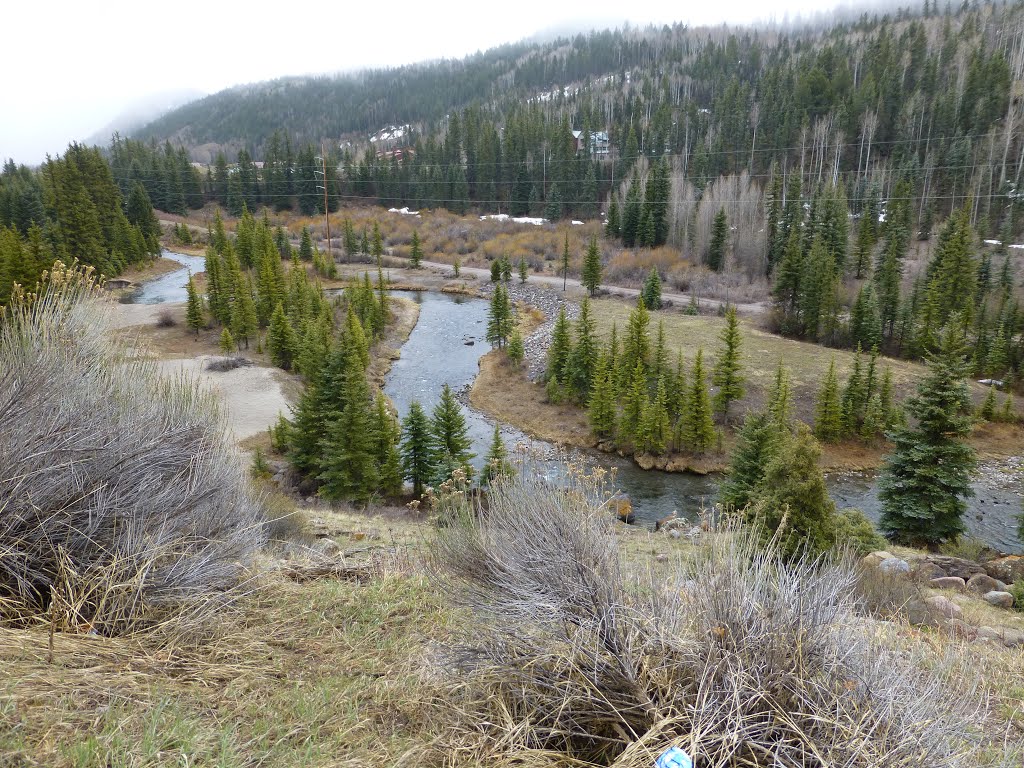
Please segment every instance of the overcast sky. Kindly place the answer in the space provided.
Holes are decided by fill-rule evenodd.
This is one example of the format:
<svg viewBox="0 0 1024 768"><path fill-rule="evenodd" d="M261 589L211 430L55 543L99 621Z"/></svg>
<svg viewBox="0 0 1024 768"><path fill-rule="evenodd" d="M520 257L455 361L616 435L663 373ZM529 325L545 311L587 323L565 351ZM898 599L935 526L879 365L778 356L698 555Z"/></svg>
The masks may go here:
<svg viewBox="0 0 1024 768"><path fill-rule="evenodd" d="M9 0L0 11L3 109L0 113L0 157L35 165L48 153L60 154L72 139L85 140L135 104L160 93L191 91L211 93L233 85L291 75L332 72L445 57L458 57L566 24L617 26L627 13L631 24L680 21L695 24L744 21L814 12L823 6L814 0L724 0L688 3L665 0L593 0L558 3L547 0L518 0L514 2L407 2L363 2L356 0L227 3L222 0L181 0L165 3L130 0Z"/></svg>

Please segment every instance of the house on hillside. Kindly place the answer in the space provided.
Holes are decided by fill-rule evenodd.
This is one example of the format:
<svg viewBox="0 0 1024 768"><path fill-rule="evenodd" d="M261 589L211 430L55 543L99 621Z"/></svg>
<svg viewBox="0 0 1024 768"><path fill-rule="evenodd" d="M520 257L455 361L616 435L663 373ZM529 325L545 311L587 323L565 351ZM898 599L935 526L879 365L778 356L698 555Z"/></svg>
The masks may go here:
<svg viewBox="0 0 1024 768"><path fill-rule="evenodd" d="M610 152L610 143L608 133L604 131L592 132L590 138L590 154L596 156L607 156ZM578 153L582 150L583 132L579 130L573 130L572 133L574 144L574 149Z"/></svg>

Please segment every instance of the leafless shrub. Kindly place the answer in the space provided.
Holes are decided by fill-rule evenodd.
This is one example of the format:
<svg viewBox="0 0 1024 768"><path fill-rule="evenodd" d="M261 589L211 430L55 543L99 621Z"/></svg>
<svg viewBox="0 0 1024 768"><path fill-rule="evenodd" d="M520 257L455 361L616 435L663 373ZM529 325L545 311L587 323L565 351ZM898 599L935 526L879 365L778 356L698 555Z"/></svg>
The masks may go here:
<svg viewBox="0 0 1024 768"><path fill-rule="evenodd" d="M789 563L736 527L716 532L694 557L677 563L670 577L635 577L622 562L598 493L580 484L563 491L529 477L516 477L492 486L486 508L462 509L461 524L442 529L433 548L435 565L449 596L471 610L475 621L455 657L451 696L462 713L460 740L474 735L493 749L629 767L650 766L658 752L671 743L685 747L702 768L733 766L853 766L938 767L971 764L977 749L961 725L974 717L949 679L906 648L897 650L873 621L858 616L852 568L840 562L812 561Z"/></svg>
<svg viewBox="0 0 1024 768"><path fill-rule="evenodd" d="M248 367L253 365L253 361L241 356L232 356L230 357L219 357L208 360L205 365L205 370L216 372L225 372L237 369L243 367Z"/></svg>
<svg viewBox="0 0 1024 768"><path fill-rule="evenodd" d="M109 340L107 317L89 273L57 265L39 294L14 301L0 324L0 621L26 622L42 617L52 626L85 628L103 634L127 633L173 616L200 615L239 582L249 558L264 538L259 498L251 490L214 398L201 392L192 379L162 379L150 361L126 359Z"/></svg>
<svg viewBox="0 0 1024 768"><path fill-rule="evenodd" d="M165 307L160 309L157 315L156 326L159 328L169 328L177 325L177 320L173 312L170 308Z"/></svg>

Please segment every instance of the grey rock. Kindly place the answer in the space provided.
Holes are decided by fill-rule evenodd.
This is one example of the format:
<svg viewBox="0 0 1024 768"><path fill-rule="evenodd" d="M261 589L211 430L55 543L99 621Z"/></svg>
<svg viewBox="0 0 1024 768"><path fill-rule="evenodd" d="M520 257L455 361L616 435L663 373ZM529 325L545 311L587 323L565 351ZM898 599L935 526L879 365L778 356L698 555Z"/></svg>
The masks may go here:
<svg viewBox="0 0 1024 768"><path fill-rule="evenodd" d="M937 595L925 599L925 603L934 611L939 615L948 619L962 619L963 615L962 609L955 603L946 597Z"/></svg>
<svg viewBox="0 0 1024 768"><path fill-rule="evenodd" d="M1000 643L1005 646L1011 648L1015 648L1024 646L1024 631L1005 627L993 627L983 626L978 629L978 640Z"/></svg>
<svg viewBox="0 0 1024 768"><path fill-rule="evenodd" d="M677 539L681 538L682 534L681 530L675 529L669 530L669 534L672 538Z"/></svg>
<svg viewBox="0 0 1024 768"><path fill-rule="evenodd" d="M925 582L929 582L933 580L947 577L946 572L936 564L925 561L918 561L912 565L912 575L919 580Z"/></svg>
<svg viewBox="0 0 1024 768"><path fill-rule="evenodd" d="M1010 609L1014 606L1014 598L1011 593L1003 591L990 591L983 596L984 600L991 605L999 608Z"/></svg>
<svg viewBox="0 0 1024 768"><path fill-rule="evenodd" d="M984 564L984 569L988 575L1005 583L1010 584L1020 580L1024 580L1024 557L1020 556L1009 556L992 560Z"/></svg>
<svg viewBox="0 0 1024 768"><path fill-rule="evenodd" d="M986 595L987 593L998 590L998 581L983 573L973 575L967 582L966 587L967 591L980 596Z"/></svg>
<svg viewBox="0 0 1024 768"><path fill-rule="evenodd" d="M895 557L891 557L883 560L879 565L879 569L886 573L899 574L908 574L910 571L910 564L905 560Z"/></svg>
<svg viewBox="0 0 1024 768"><path fill-rule="evenodd" d="M985 568L979 563L961 558L941 555L930 555L925 558L926 562L932 563L943 569L947 575L960 577L966 580L979 573L985 573Z"/></svg>
<svg viewBox="0 0 1024 768"><path fill-rule="evenodd" d="M962 578L945 576L944 577L934 578L929 581L928 585L935 589L948 589L962 591L966 588L966 583Z"/></svg>

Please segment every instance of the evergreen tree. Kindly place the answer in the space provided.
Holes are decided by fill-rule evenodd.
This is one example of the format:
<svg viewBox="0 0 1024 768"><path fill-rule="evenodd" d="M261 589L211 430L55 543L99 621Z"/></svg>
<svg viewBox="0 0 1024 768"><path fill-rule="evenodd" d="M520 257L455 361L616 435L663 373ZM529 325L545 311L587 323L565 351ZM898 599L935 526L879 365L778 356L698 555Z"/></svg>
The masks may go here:
<svg viewBox="0 0 1024 768"><path fill-rule="evenodd" d="M410 252L410 268L417 269L421 267L423 254L421 242L418 234L418 230L413 230Z"/></svg>
<svg viewBox="0 0 1024 768"><path fill-rule="evenodd" d="M744 509L753 499L775 450L776 440L779 434L768 415L764 413L747 413L743 424L737 433L737 441L730 458L729 470L725 479L718 488L718 502L727 509Z"/></svg>
<svg viewBox="0 0 1024 768"><path fill-rule="evenodd" d="M668 411L668 397L665 376L658 378L654 399L648 399L643 412L642 423L642 432L644 440L644 449L648 452L658 454L664 453L671 439L671 430Z"/></svg>
<svg viewBox="0 0 1024 768"><path fill-rule="evenodd" d="M525 355L524 343L518 327L514 327L506 349L508 357L512 364L517 367L521 365Z"/></svg>
<svg viewBox="0 0 1024 768"><path fill-rule="evenodd" d="M527 262L525 257L521 257L518 263L518 273L521 285L527 282L528 274L528 267Z"/></svg>
<svg viewBox="0 0 1024 768"><path fill-rule="evenodd" d="M195 333L196 338L198 338L198 333L205 323L202 300L196 288L193 278L190 273L186 288L187 294L186 321L186 326Z"/></svg>
<svg viewBox="0 0 1024 768"><path fill-rule="evenodd" d="M382 257L384 253L384 249L382 237L378 222L374 221L373 225L372 246L372 253L379 269L382 265Z"/></svg>
<svg viewBox="0 0 1024 768"><path fill-rule="evenodd" d="M561 305L553 328L551 342L548 352L545 381L549 383L562 384L565 380L568 361L570 357L572 349L569 324L564 305Z"/></svg>
<svg viewBox="0 0 1024 768"><path fill-rule="evenodd" d="M473 476L473 470L470 462L474 455L470 450L472 444L464 417L452 391L446 383L443 388L441 398L433 412L431 422L431 430L433 450L434 482L439 484L451 478L453 472L459 468L465 473L467 480Z"/></svg>
<svg viewBox="0 0 1024 768"><path fill-rule="evenodd" d="M683 439L687 447L695 453L704 453L713 445L715 438L715 431L712 419L712 408L703 366L703 349L698 349L694 362L691 375L690 392L688 400L688 421L684 428Z"/></svg>
<svg viewBox="0 0 1024 768"><path fill-rule="evenodd" d="M299 258L302 262L310 262L313 258L313 247L311 235L308 227L303 226L300 238L300 245L298 254Z"/></svg>
<svg viewBox="0 0 1024 768"><path fill-rule="evenodd" d="M591 316L589 299L585 297L580 306L580 314L576 326L576 341L566 363L566 371L565 382L578 400L583 401L590 392L597 353L597 347L595 339L595 321Z"/></svg>
<svg viewBox="0 0 1024 768"><path fill-rule="evenodd" d="M739 360L741 340L735 308L730 306L726 315L727 322L721 336L722 344L713 372L712 382L718 389L714 397L714 409L721 417L723 421L727 420L729 407L731 403L742 398L745 394L744 381Z"/></svg>
<svg viewBox="0 0 1024 768"><path fill-rule="evenodd" d="M819 463L821 451L808 426L800 424L795 435L786 437L774 452L756 492L755 504L747 508L748 519L761 529L765 541L775 538L782 554L796 558L805 552L814 555L825 551L835 545L835 505L829 495Z"/></svg>
<svg viewBox="0 0 1024 768"><path fill-rule="evenodd" d="M251 280L246 279L245 284L239 286L235 300L231 307L231 317L230 324L232 333L236 339L244 342L246 349L248 349L250 337L256 335L259 327L255 304L252 295L252 289Z"/></svg>
<svg viewBox="0 0 1024 768"><path fill-rule="evenodd" d="M817 400L814 431L817 438L828 443L836 442L842 438L844 432L843 415L839 397L839 387L835 367L835 358L833 357L827 374Z"/></svg>
<svg viewBox="0 0 1024 768"><path fill-rule="evenodd" d="M512 467L507 458L507 450L502 439L500 431L500 425L496 423L494 429L491 445L486 456L480 479L481 486L488 486L494 479L510 475L513 471Z"/></svg>
<svg viewBox="0 0 1024 768"><path fill-rule="evenodd" d="M235 342L228 328L224 327L221 334L219 343L220 349L223 353L228 354L232 353L235 349Z"/></svg>
<svg viewBox="0 0 1024 768"><path fill-rule="evenodd" d="M641 295L647 308L654 310L660 309L662 305L662 286L660 276L656 267L652 267L641 291Z"/></svg>
<svg viewBox="0 0 1024 768"><path fill-rule="evenodd" d="M318 477L322 484L320 494L329 499L349 499L365 502L378 490L379 477L375 435L369 386L366 380L365 369L356 354L347 354L342 385L344 389L344 404L340 413L328 423L326 433L321 445L320 473Z"/></svg>
<svg viewBox="0 0 1024 768"><path fill-rule="evenodd" d="M774 427L781 432L789 431L792 412L792 397L791 386L788 371L784 368L781 357L770 390L766 409L769 417Z"/></svg>
<svg viewBox="0 0 1024 768"><path fill-rule="evenodd" d="M374 415L373 436L378 488L384 495L393 496L401 492L403 480L402 462L399 447L400 427L394 415L393 415L383 394L378 391L374 404Z"/></svg>
<svg viewBox="0 0 1024 768"><path fill-rule="evenodd" d="M621 234L621 229L619 212L619 208L616 196L613 193L610 203L605 228L605 233L608 238L618 238Z"/></svg>
<svg viewBox="0 0 1024 768"><path fill-rule="evenodd" d="M881 476L879 496L882 502L880 528L892 540L916 546L933 546L956 538L964 532L962 517L966 509L965 498L972 495L970 476L976 464L974 449L965 441L971 430L970 399L966 381L966 365L963 334L954 321L943 335L940 351L928 360L928 374L917 387L917 392L907 400L906 408L917 424L898 429L893 436L894 450L887 459Z"/></svg>
<svg viewBox="0 0 1024 768"><path fill-rule="evenodd" d="M979 417L986 421L991 422L995 420L996 411L995 386L990 386L985 399L978 412Z"/></svg>
<svg viewBox="0 0 1024 768"><path fill-rule="evenodd" d="M488 320L486 335L487 341L496 345L499 350L505 347L514 326L514 318L507 292L500 283L495 286L489 307Z"/></svg>
<svg viewBox="0 0 1024 768"><path fill-rule="evenodd" d="M649 350L650 344L648 334L649 314L641 296L637 306L632 310L628 321L626 338L624 342L622 355L619 361L620 373L620 383L625 384L628 380L637 364L641 364L646 376L646 371L649 359Z"/></svg>
<svg viewBox="0 0 1024 768"><path fill-rule="evenodd" d="M267 340L269 354L274 365L285 370L290 370L295 355L297 344L294 330L284 311L283 304L279 301L270 321Z"/></svg>
<svg viewBox="0 0 1024 768"><path fill-rule="evenodd" d="M619 424L619 437L621 441L630 442L638 449L644 443L643 426L643 417L649 395L646 373L642 364L638 360L633 370L626 389L622 415Z"/></svg>
<svg viewBox="0 0 1024 768"><path fill-rule="evenodd" d="M502 266L500 257L491 261L489 269L490 273L490 281L493 283L499 283L501 280L501 270Z"/></svg>
<svg viewBox="0 0 1024 768"><path fill-rule="evenodd" d="M565 232L564 247L562 256L561 267L563 274L563 293L566 289L567 285L567 275L570 261L569 240L568 232Z"/></svg>
<svg viewBox="0 0 1024 768"><path fill-rule="evenodd" d="M413 484L413 495L417 498L421 497L425 486L436 476L435 455L430 422L419 402L414 400L410 405L409 411L402 423L402 435L401 448L402 466L405 478Z"/></svg>
<svg viewBox="0 0 1024 768"><path fill-rule="evenodd" d="M850 334L852 343L864 349L873 349L881 346L881 321L878 305L872 284L867 282L859 291L851 312L850 327Z"/></svg>
<svg viewBox="0 0 1024 768"><path fill-rule="evenodd" d="M721 270L725 264L726 252L728 237L728 224L725 210L721 208L714 219L711 238L708 248L707 263L709 268L717 272Z"/></svg>
<svg viewBox="0 0 1024 768"><path fill-rule="evenodd" d="M582 284L589 291L591 296L595 295L597 290L600 286L602 269L599 249L596 236L593 236L590 241L586 253L582 274Z"/></svg>
<svg viewBox="0 0 1024 768"><path fill-rule="evenodd" d="M598 359L595 369L588 404L588 417L591 428L597 437L603 439L611 437L615 432L616 412L614 390L611 373L607 356L602 354Z"/></svg>

